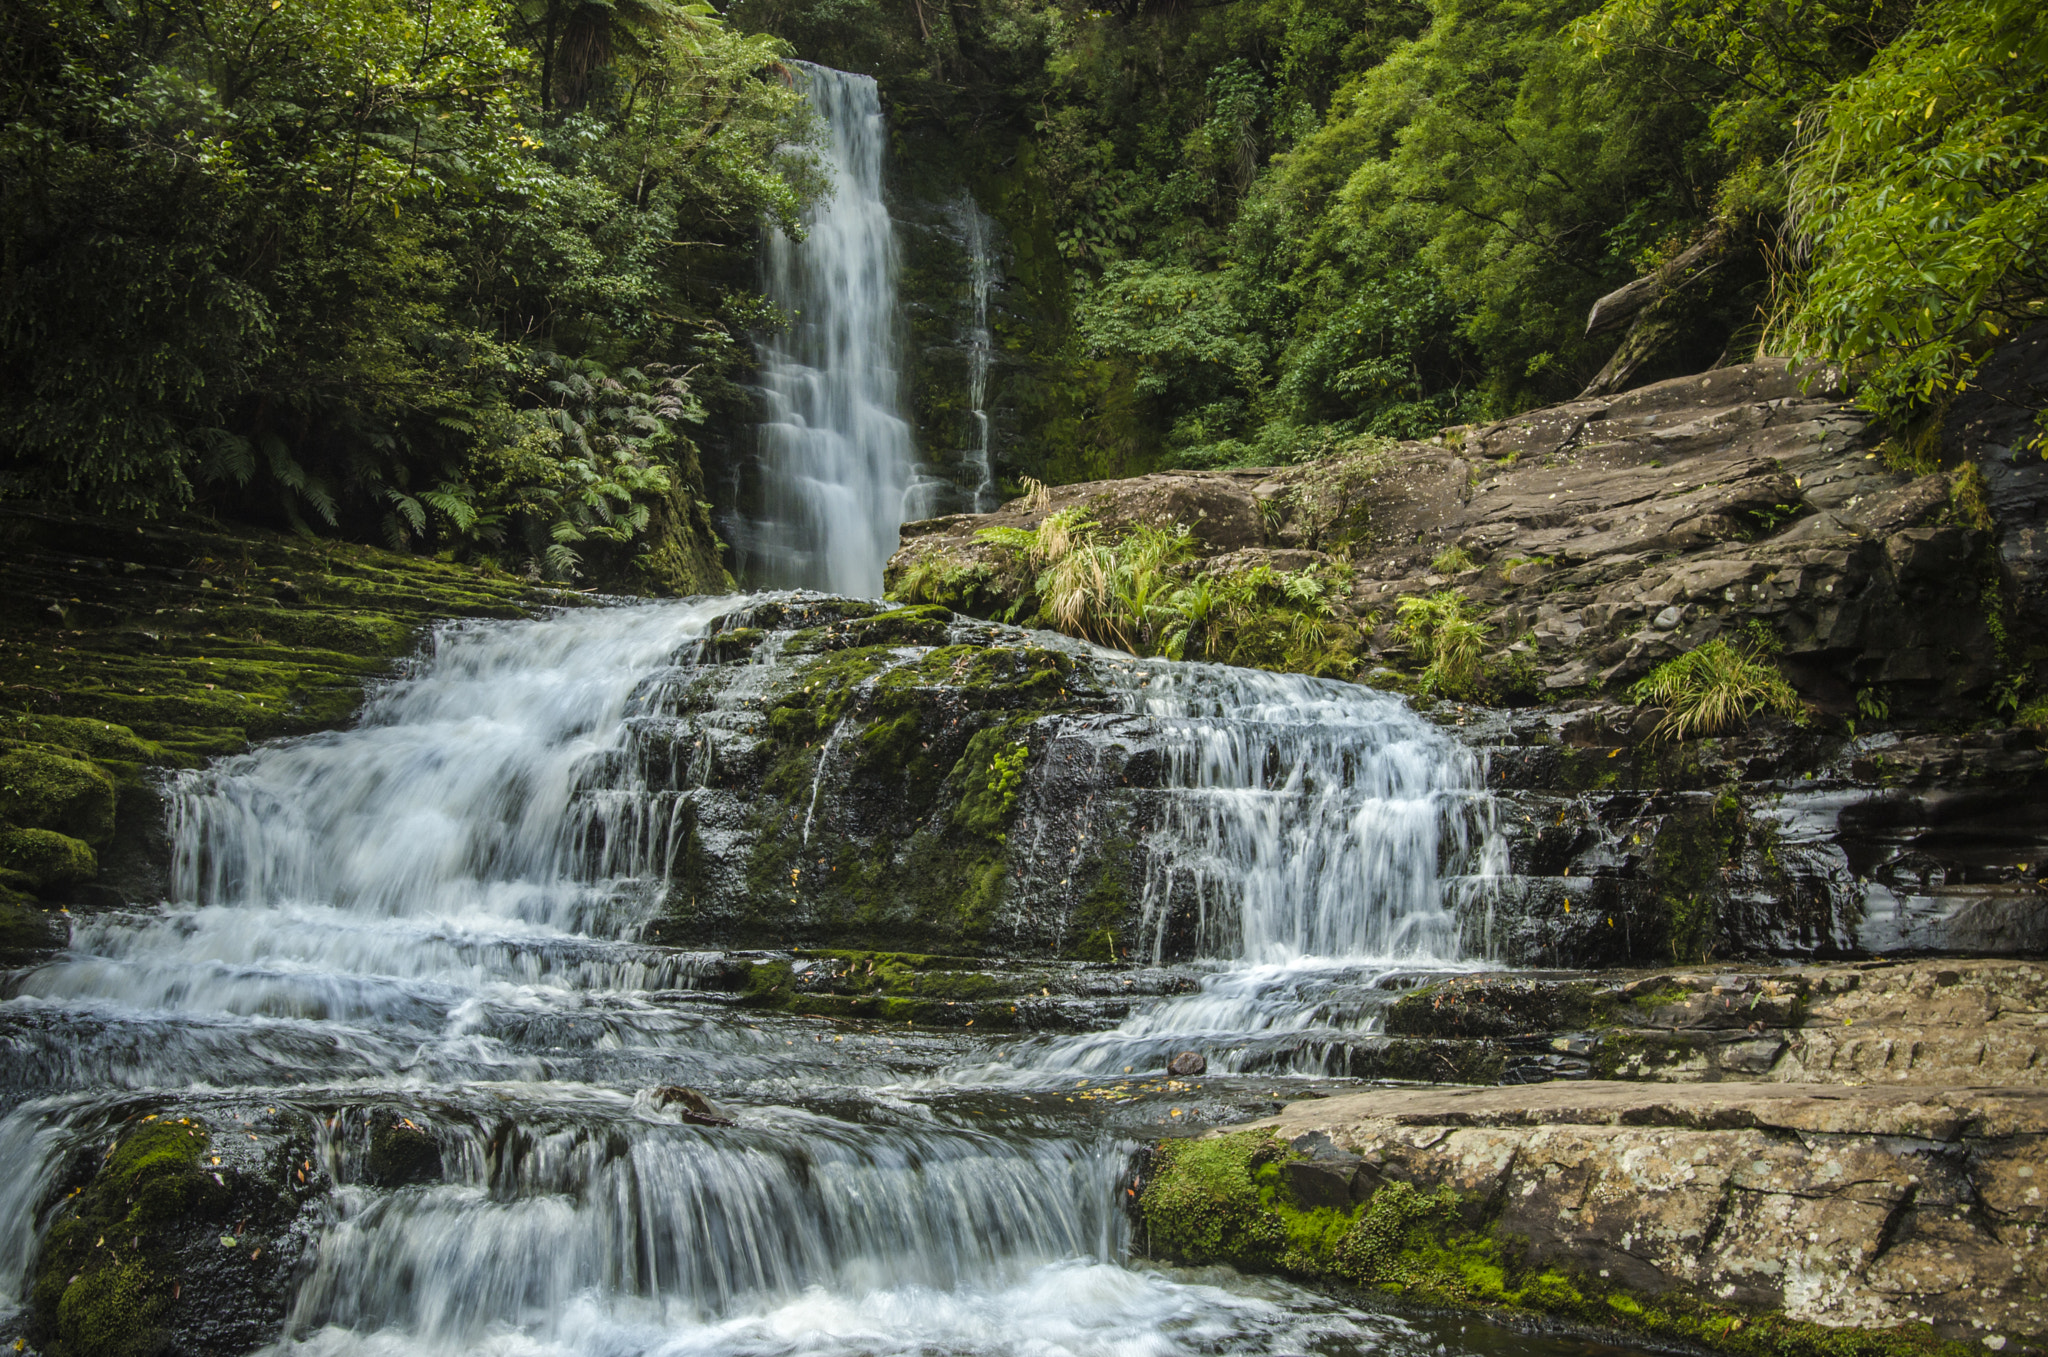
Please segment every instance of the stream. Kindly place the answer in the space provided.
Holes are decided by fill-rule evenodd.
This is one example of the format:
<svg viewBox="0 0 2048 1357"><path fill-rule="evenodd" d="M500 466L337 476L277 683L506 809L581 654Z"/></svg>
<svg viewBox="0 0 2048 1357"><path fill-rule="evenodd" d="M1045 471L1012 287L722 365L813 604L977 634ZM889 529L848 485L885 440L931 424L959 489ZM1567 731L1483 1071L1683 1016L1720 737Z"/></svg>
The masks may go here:
<svg viewBox="0 0 2048 1357"><path fill-rule="evenodd" d="M1359 1310L1281 1283L1134 1262L1120 1191L1133 1148L1145 1137L1241 1116L1324 1086L1317 1051L1366 1029L1402 983L1461 965L1444 902L1455 890L1482 889L1499 853L1473 756L1394 699L1349 684L1146 662L1126 701L1177 749L1152 852L1161 888L1203 889L1240 932L1228 954L1189 968L1195 992L1151 1000L1110 1030L1024 1037L818 1021L748 1010L697 984L717 958L634 941L660 903L668 848L622 755L664 695L692 682L696 638L741 598L571 610L540 621L444 625L409 673L375 693L355 729L270 744L172 779L173 900L79 918L70 950L1 988L0 1306L23 1306L36 1238L69 1158L148 1106L245 1126L253 1143L289 1114L317 1124L318 1169L332 1184L293 1275L281 1354L1075 1354L1577 1352L1583 1345L1453 1320ZM364 1168L378 1108L428 1129L441 1171L420 1181L380 1185ZM673 1083L703 1090L738 1124L688 1125L651 1093ZM1168 1054L1191 1046L1211 1052L1214 1077L1185 1084L1158 1077Z"/></svg>
<svg viewBox="0 0 2048 1357"><path fill-rule="evenodd" d="M645 942L674 874L680 813L705 786L671 751L743 744L759 718L749 685L775 674L781 639L711 679L699 640L756 596L573 609L532 621L445 624L348 730L277 742L168 778L169 899L76 916L66 952L0 978L0 1334L20 1333L39 1243L75 1182L124 1128L161 1117L208 1126L216 1173L303 1183L296 1222L276 1236L221 1235L222 1259L268 1296L242 1316L231 1285L207 1350L378 1357L782 1357L1202 1357L1207 1354L1584 1354L1589 1344L1446 1317L1357 1308L1274 1280L1150 1265L1135 1257L1123 1188L1144 1142L1247 1118L1329 1089L1404 986L1470 966L1454 919L1485 901L1506 860L1477 756L1394 697L1346 683L1096 653L1124 734L1140 727L1164 763L1145 840L1138 998L1078 1030L1015 1034L795 1017L739 1004L728 958ZM762 341L761 517L730 525L740 568L759 583L875 595L919 472L897 399L895 249L881 182L886 131L872 79L799 66L827 131L823 162L834 189L802 241L770 237L764 286L791 323ZM973 502L995 493L985 399L993 244L969 202L975 311ZM664 1089L706 1094L731 1124L693 1124ZM1063 749L1105 743L1100 713L1068 722ZM1205 1079L1168 1079L1165 1063L1185 1049L1207 1053ZM380 1163L379 1136L404 1126L416 1162ZM802 834L830 836L814 782ZM1194 946L1166 944L1169 921L1193 918ZM681 695L717 693L685 720Z"/></svg>

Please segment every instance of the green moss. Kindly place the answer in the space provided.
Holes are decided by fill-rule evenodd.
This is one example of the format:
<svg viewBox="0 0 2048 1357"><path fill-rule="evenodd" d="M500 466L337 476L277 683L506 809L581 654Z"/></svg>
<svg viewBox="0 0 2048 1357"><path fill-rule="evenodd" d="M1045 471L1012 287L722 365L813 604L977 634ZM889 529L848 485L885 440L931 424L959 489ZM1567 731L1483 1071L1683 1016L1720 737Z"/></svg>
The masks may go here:
<svg viewBox="0 0 2048 1357"><path fill-rule="evenodd" d="M37 1264L32 1293L29 1335L52 1357L103 1357L107 1354L150 1354L161 1346L160 1324L173 1296L172 1280L166 1275L168 1234L193 1216L218 1209L229 1194L202 1166L211 1141L207 1128L188 1120L151 1120L123 1132L89 1183L73 1196L45 1237Z"/></svg>
<svg viewBox="0 0 2048 1357"><path fill-rule="evenodd" d="M97 874L97 858L91 846L82 841L51 830L31 828L0 830L0 868L19 873L39 892L55 890L93 879Z"/></svg>
<svg viewBox="0 0 2048 1357"><path fill-rule="evenodd" d="M36 907L26 897L0 886L0 965L14 966L23 964L38 954L65 945L66 931L53 914Z"/></svg>
<svg viewBox="0 0 2048 1357"><path fill-rule="evenodd" d="M1153 1152L1150 1177L1139 1202L1149 1251L1161 1256L1191 1263L1229 1262L1244 1266L1273 1266L1288 1242L1285 1228L1267 1208L1251 1178L1256 1169L1280 1155L1278 1144L1262 1132L1246 1132L1223 1136L1161 1142Z"/></svg>
<svg viewBox="0 0 2048 1357"><path fill-rule="evenodd" d="M1361 1208L1302 1210L1287 1198L1277 1166L1291 1152L1261 1131L1157 1144L1139 1207L1143 1245L1156 1256L1192 1263L1226 1262L1240 1267L1393 1292L1422 1303L1547 1314L1578 1323L1624 1328L1660 1342L1693 1344L1746 1357L1961 1357L1977 1350L1959 1342L1941 1342L1925 1324L1881 1330L1830 1328L1788 1319L1780 1312L1731 1306L1681 1290L1648 1297L1528 1256L1525 1240L1500 1233L1484 1203L1466 1199L1447 1184L1426 1191L1399 1179L1381 1184Z"/></svg>
<svg viewBox="0 0 2048 1357"><path fill-rule="evenodd" d="M91 1270L65 1289L57 1307L58 1343L54 1352L84 1357L152 1357L164 1342L159 1323L170 1299L162 1279L139 1259L132 1257Z"/></svg>
<svg viewBox="0 0 2048 1357"><path fill-rule="evenodd" d="M51 745L21 744L0 751L0 822L21 828L53 831L95 845L104 845L113 835L117 792L114 778L84 755Z"/></svg>

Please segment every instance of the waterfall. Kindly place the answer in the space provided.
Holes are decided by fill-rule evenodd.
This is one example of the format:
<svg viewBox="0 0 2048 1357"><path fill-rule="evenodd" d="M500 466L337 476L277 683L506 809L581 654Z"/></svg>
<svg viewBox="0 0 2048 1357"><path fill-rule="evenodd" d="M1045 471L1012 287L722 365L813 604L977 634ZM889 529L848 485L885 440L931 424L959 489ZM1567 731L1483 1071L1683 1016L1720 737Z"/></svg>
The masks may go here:
<svg viewBox="0 0 2048 1357"><path fill-rule="evenodd" d="M1343 1071L1353 1043L1376 1035L1385 1006L1404 976L1468 967L1458 922L1460 906L1479 903L1507 871L1506 849L1478 757L1392 695L1348 683L1218 665L1127 660L1104 654L1105 668L1119 683L1127 712L1146 718L1165 757L1146 857L1141 945L1162 960L1169 920L1193 915L1202 949L1216 963L1197 992L1144 1006L1112 1030L1026 1042L1003 1059L953 1076L968 1083L1037 1084L1071 1077L1160 1070L1177 1051L1201 1050L1217 1071L1279 1070L1310 1075Z"/></svg>
<svg viewBox="0 0 2048 1357"><path fill-rule="evenodd" d="M751 1010L699 987L722 959L638 942L674 872L680 814L703 780L648 772L651 753L690 767L698 744L754 724L792 633L761 637L751 664L713 664L712 626L758 598L571 609L537 621L449 623L408 671L375 692L354 729L270 743L171 781L174 900L156 907L80 915L69 950L0 987L0 1165L0 1326L24 1303L37 1232L63 1204L62 1183L145 1111L190 1116L227 1144L291 1136L319 1188L296 1225L308 1247L292 1277L277 1357L694 1354L704 1357L863 1357L941 1351L972 1357L1195 1357L1219 1351L1362 1352L1407 1332L1397 1321L1337 1314L1280 1286L1128 1270L1120 1182L1133 1145L1031 1082L1138 1064L1192 1044L1215 1049L1219 1067L1315 1069L1317 1043L1340 1045L1386 966L1455 957L1446 892L1485 873L1491 842L1474 762L1397 700L1346 684L1089 653L1124 694L1124 712L1072 718L1123 722L1163 756L1162 785L1131 793L1153 816L1143 902L1153 924L1189 899L1214 920L1217 954L1237 958L1197 995L1140 1012L1120 1030L1018 1051L992 1075L981 1039ZM402 1116L434 1141L438 1170L395 1184L373 1169L375 1131ZM651 1092L674 1082L707 1091L737 1124L687 1125ZM689 727L685 694L716 719Z"/></svg>
<svg viewBox="0 0 2048 1357"><path fill-rule="evenodd" d="M734 532L742 575L773 587L806 587L865 598L881 595L883 567L894 550L916 464L912 436L898 403L897 241L881 192L886 135L876 82L868 77L797 62L804 90L824 125L822 160L831 196L812 210L802 242L773 230L765 243L765 292L792 319L788 330L759 341L764 420L759 429L763 518Z"/></svg>
<svg viewBox="0 0 2048 1357"><path fill-rule="evenodd" d="M1155 961L1163 953L1162 929L1173 901L1192 895L1202 918L1218 921L1208 933L1211 956L1241 963L1280 965L1308 958L1397 966L1456 964L1462 950L1453 906L1459 893L1505 870L1504 848L1493 825L1480 762L1471 751L1391 695L1348 683L1212 665L1148 663L1124 669L1126 702L1156 726L1167 758L1161 806L1143 895Z"/></svg>
<svg viewBox="0 0 2048 1357"><path fill-rule="evenodd" d="M990 416L986 408L988 380L993 353L993 339L989 318L989 304L997 262L993 247L992 222L969 195L963 194L950 211L967 257L973 319L964 336L968 362L968 401L974 444L967 452L968 465L979 476L972 494L971 512L986 513L998 507L992 455Z"/></svg>

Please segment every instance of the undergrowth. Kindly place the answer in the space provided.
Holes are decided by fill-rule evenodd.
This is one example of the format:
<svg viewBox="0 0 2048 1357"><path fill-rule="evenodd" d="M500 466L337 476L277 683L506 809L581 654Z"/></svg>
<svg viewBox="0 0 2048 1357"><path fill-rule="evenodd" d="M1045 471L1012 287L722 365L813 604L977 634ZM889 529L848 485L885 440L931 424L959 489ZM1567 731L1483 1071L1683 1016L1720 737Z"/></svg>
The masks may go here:
<svg viewBox="0 0 2048 1357"><path fill-rule="evenodd" d="M1630 696L1638 706L1659 706L1667 713L1657 729L1659 736L1675 739L1724 733L1744 727L1758 713L1769 709L1803 722L1805 713L1796 692L1754 637L1736 641L1720 636L1656 668L1631 688Z"/></svg>

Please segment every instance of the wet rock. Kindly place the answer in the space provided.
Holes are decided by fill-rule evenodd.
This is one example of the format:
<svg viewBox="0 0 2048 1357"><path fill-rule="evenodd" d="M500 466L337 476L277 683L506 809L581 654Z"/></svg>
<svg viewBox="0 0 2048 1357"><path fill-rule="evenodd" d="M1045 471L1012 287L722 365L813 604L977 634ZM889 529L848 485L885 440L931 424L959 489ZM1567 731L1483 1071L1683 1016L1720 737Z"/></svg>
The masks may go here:
<svg viewBox="0 0 2048 1357"><path fill-rule="evenodd" d="M1278 1165L1282 1184L1297 1204L1304 1209L1331 1209L1344 1211L1368 1197L1378 1182L1377 1174L1367 1169L1358 1155L1338 1153L1325 1157L1288 1160Z"/></svg>
<svg viewBox="0 0 2048 1357"><path fill-rule="evenodd" d="M367 1181L382 1187L397 1187L415 1183L440 1181L444 1173L439 1144L428 1131L405 1116L386 1116L373 1123L364 1169Z"/></svg>
<svg viewBox="0 0 2048 1357"><path fill-rule="evenodd" d="M1207 1074L1207 1059L1202 1053L1194 1051L1183 1051L1172 1055L1167 1066L1167 1074L1178 1077L1192 1077Z"/></svg>
<svg viewBox="0 0 2048 1357"><path fill-rule="evenodd" d="M1979 959L1824 965L1740 972L1670 970L1621 980L1480 975L1427 986L1404 995L1386 1013L1387 1040L1373 1052L1377 1063L1353 1060L1354 1074L1519 1083L1590 1077L1676 1083L1754 1080L1924 1088L2048 1087L2048 968L2035 961ZM1431 1059L1391 1069L1396 1053L1430 1051Z"/></svg>
<svg viewBox="0 0 2048 1357"><path fill-rule="evenodd" d="M312 1171L311 1127L299 1117L257 1105L218 1105L134 1115L84 1151L64 1190L37 1253L25 1336L36 1349L53 1357L149 1357L162 1352L249 1352L276 1340L310 1240L326 1180Z"/></svg>
<svg viewBox="0 0 2048 1357"><path fill-rule="evenodd" d="M1396 1281L1412 1302L1507 1304L1659 1332L1675 1316L1760 1323L1789 1349L1832 1346L1922 1323L1944 1340L2010 1339L2032 1352L2048 1334L2048 1305L2036 1280L2048 1262L2038 1179L2048 1168L2048 1089L1971 1091L1730 1083L1666 1088L1593 1081L1511 1089L1381 1089L1292 1104L1278 1116L1199 1141L1162 1144L1139 1212L1145 1238L1174 1256L1188 1239L1223 1241L1206 1258L1367 1286ZM1264 1210L1250 1180L1277 1153L1308 1143L1335 1151L1282 1165L1283 1183L1334 1210L1337 1153L1376 1162L1382 1184L1353 1209L1353 1225L1305 1243ZM1199 1237L1188 1229L1187 1202L1209 1202Z"/></svg>
<svg viewBox="0 0 2048 1357"><path fill-rule="evenodd" d="M651 1094L655 1106L669 1110L686 1123L708 1126L729 1127L737 1124L700 1093L690 1088L672 1085L658 1088Z"/></svg>

